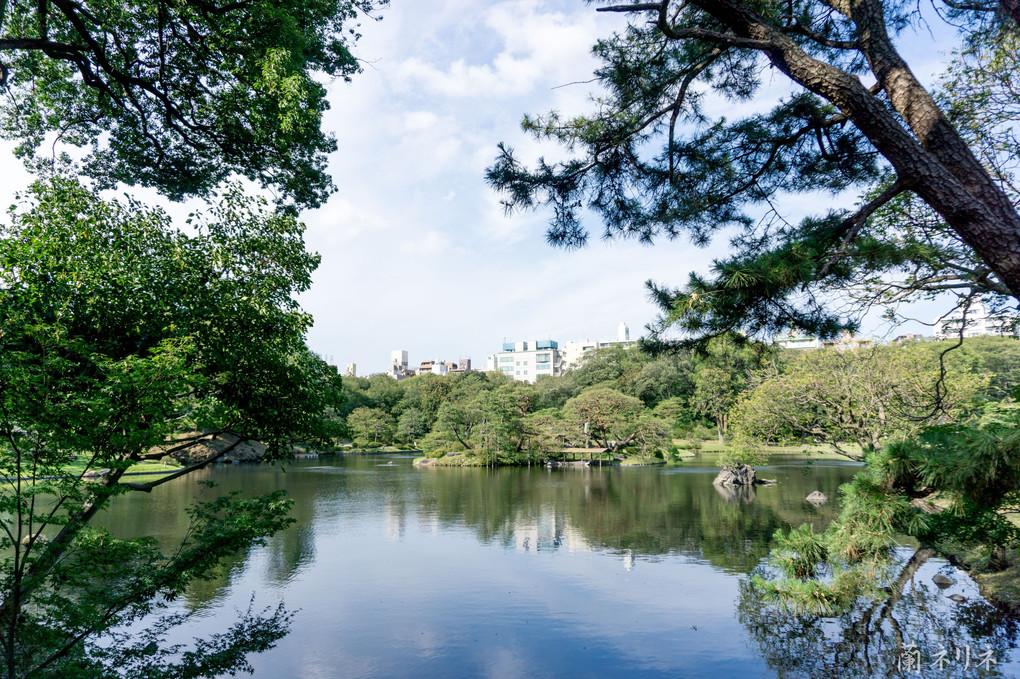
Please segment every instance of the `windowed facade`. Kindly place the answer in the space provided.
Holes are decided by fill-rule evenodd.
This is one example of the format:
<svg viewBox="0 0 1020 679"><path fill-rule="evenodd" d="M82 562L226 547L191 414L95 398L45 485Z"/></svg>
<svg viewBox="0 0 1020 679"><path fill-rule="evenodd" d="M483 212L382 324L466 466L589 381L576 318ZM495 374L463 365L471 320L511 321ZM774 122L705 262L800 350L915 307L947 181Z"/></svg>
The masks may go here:
<svg viewBox="0 0 1020 679"><path fill-rule="evenodd" d="M546 375L555 376L562 374L563 365L562 356L557 342L550 340L542 340L534 342L508 342L503 345L504 350L488 357L489 370L498 370L513 377L517 380L533 383L538 377Z"/></svg>

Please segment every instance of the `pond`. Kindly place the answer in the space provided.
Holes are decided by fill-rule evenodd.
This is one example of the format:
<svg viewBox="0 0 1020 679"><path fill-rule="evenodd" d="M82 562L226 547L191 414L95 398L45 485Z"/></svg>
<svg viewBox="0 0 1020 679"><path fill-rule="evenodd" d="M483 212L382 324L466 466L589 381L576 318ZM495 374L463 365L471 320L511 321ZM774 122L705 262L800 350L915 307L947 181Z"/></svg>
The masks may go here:
<svg viewBox="0 0 1020 679"><path fill-rule="evenodd" d="M971 581L943 562L931 559L918 570L894 605L835 618L800 618L774 613L746 590L747 575L767 557L774 531L807 522L821 529L838 513L836 500L817 508L803 499L817 489L832 498L860 467L843 461L778 458L759 473L780 483L739 493L713 487L717 461L706 456L677 467L547 469L543 467L486 469L414 468L406 454L306 459L283 467L224 465L201 471L201 477L218 483L215 492L187 478L116 500L101 521L119 536L154 535L169 544L181 538L188 522L184 510L193 500L232 490L260 493L282 488L295 500L294 526L228 564L219 578L195 584L178 604L197 613L187 635L221 632L254 600L257 609L283 602L295 615L291 633L270 651L250 658L257 677L611 677L1020 676L1015 626L997 619L977 596ZM958 583L943 592L932 585L931 576L940 570ZM908 656L926 663L923 676L910 672ZM958 605L946 597L962 593L969 601Z"/></svg>

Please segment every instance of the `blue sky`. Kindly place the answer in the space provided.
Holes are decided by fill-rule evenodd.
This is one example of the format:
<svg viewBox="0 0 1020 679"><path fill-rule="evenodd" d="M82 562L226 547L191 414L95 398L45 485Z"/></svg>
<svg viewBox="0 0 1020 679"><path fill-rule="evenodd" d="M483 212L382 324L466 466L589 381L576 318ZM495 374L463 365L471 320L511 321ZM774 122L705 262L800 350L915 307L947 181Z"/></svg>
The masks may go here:
<svg viewBox="0 0 1020 679"><path fill-rule="evenodd" d="M331 108L323 124L339 138L340 148L331 160L331 173L340 191L321 209L304 213L309 247L323 254L313 287L300 300L315 319L308 345L340 366L356 362L359 376L385 369L392 349L408 349L412 365L427 359L453 360L469 356L477 368L505 339L569 339L613 337L622 320L636 337L657 312L646 296L644 281L681 284L691 270L704 271L722 244L702 250L682 241L662 242L650 247L631 242L594 243L586 249L569 252L548 247L544 237L546 214L520 214L506 219L495 195L484 183L484 171L496 155L496 142L506 141L525 159L562 157L561 149L536 142L519 130L521 115L557 109L565 113L586 111L592 91L592 42L623 25L623 16L600 14L580 0L480 2L467 0L394 0L381 22L365 22L357 50L365 70L351 82L330 85ZM926 34L905 41L905 53L918 74L925 78L941 69L943 46ZM785 208L791 220L823 208L832 199L816 195L786 202ZM27 179L10 155L5 155L3 205ZM725 112L731 118L756 105L710 100L708 112ZM920 307L916 314L927 321L944 305ZM764 92L784 92L788 85L779 75Z"/></svg>

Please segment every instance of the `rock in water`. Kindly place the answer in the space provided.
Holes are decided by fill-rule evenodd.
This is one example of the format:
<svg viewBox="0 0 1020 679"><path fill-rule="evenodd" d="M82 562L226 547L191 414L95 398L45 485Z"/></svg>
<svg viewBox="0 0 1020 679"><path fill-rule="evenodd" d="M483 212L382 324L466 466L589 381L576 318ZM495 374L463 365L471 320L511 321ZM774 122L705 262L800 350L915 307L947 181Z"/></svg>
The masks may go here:
<svg viewBox="0 0 1020 679"><path fill-rule="evenodd" d="M957 603L961 604L967 602L967 598L959 594L951 594L948 598Z"/></svg>
<svg viewBox="0 0 1020 679"><path fill-rule="evenodd" d="M754 469L739 462L737 465L725 465L714 480L714 485L732 485L741 486L745 485L750 486L759 483Z"/></svg>
<svg viewBox="0 0 1020 679"><path fill-rule="evenodd" d="M828 502L829 498L823 493L819 491L814 491L806 497L806 501L814 505L819 506L824 504Z"/></svg>
<svg viewBox="0 0 1020 679"><path fill-rule="evenodd" d="M932 579L935 585L941 589L945 589L955 584L955 581L948 577L940 573L936 573Z"/></svg>

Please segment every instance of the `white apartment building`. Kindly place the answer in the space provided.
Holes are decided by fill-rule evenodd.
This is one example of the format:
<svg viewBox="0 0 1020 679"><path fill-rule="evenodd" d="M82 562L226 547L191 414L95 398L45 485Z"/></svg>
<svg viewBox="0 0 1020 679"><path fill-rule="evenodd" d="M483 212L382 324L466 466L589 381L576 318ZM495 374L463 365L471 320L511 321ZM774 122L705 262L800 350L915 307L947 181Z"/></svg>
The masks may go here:
<svg viewBox="0 0 1020 679"><path fill-rule="evenodd" d="M563 358L557 342L552 340L538 340L534 341L504 342L502 351L489 356L487 360L487 370L499 371L519 381L534 383L541 375L560 376L563 370Z"/></svg>
<svg viewBox="0 0 1020 679"><path fill-rule="evenodd" d="M981 301L972 301L967 307L958 307L948 314L936 320L934 326L934 334L936 339L959 338L961 326L964 322L964 311L966 308L966 317L963 332L963 338L993 335L1001 336L1014 335L1018 332L1013 326L1013 320L1007 316L989 314Z"/></svg>
<svg viewBox="0 0 1020 679"><path fill-rule="evenodd" d="M628 326L622 322L618 328L616 340L605 340L597 341L589 339L584 339L566 342L562 351L565 368L573 368L578 366L587 352L597 349L603 349L613 347L629 348L637 345L637 340L631 340Z"/></svg>
<svg viewBox="0 0 1020 679"><path fill-rule="evenodd" d="M773 344L786 349L816 349L822 347L822 342L818 337L801 334L792 333L774 337Z"/></svg>

